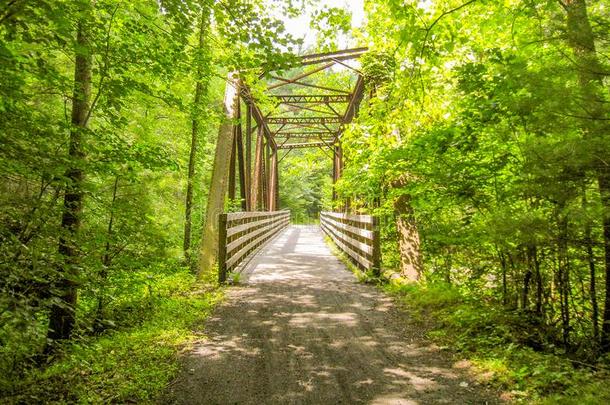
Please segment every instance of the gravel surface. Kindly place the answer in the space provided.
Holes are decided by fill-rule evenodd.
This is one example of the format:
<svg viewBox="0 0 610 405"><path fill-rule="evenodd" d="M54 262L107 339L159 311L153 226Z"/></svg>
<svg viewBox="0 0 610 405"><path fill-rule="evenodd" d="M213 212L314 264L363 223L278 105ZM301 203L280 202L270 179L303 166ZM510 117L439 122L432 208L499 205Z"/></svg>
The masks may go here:
<svg viewBox="0 0 610 405"><path fill-rule="evenodd" d="M189 404L491 404L500 402L497 395L474 382L466 370L453 362L448 354L440 351L422 337L422 332L409 327L404 320L407 315L395 306L393 300L373 286L361 284L330 251L317 226L291 226L252 259L243 274L240 286L229 288L226 300L206 323L204 330L207 338L184 357L182 372L167 393L163 403Z"/></svg>

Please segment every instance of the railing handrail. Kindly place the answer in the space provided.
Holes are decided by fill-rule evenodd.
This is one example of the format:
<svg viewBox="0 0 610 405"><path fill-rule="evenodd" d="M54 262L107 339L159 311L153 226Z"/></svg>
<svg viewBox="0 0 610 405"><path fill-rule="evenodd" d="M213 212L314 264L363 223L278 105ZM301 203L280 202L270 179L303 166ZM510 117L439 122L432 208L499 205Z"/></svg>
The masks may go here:
<svg viewBox="0 0 610 405"><path fill-rule="evenodd" d="M324 215L346 220L353 221L365 224L369 224L373 225L376 217L369 215L355 214L341 213L329 211L323 211L320 213Z"/></svg>
<svg viewBox="0 0 610 405"><path fill-rule="evenodd" d="M325 211L320 213L320 225L322 230L330 237L340 250L347 254L351 261L359 267L365 270L372 270L379 276L381 264L380 242L377 217L369 215L358 215Z"/></svg>
<svg viewBox="0 0 610 405"><path fill-rule="evenodd" d="M263 217L274 216L284 212L290 213L290 210L281 210L279 211L259 211L237 212L230 212L223 215L226 215L228 220L244 219L248 218L257 217Z"/></svg>
<svg viewBox="0 0 610 405"><path fill-rule="evenodd" d="M290 222L290 210L279 211L243 212L225 213L219 215L219 243L218 248L219 282L225 282L228 273L237 267L253 253L259 250L270 239L286 227Z"/></svg>

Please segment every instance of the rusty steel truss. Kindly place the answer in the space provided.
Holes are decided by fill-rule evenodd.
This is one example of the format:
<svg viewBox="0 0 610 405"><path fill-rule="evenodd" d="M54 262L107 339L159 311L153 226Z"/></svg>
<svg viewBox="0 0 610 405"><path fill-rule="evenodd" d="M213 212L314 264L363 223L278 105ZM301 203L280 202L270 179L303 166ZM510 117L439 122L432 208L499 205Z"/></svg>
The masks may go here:
<svg viewBox="0 0 610 405"><path fill-rule="evenodd" d="M229 198L235 200L239 191L242 211L275 211L279 207L278 163L294 149L320 148L333 160L333 183L340 178L343 168L341 135L345 127L355 117L364 94L364 78L360 71L348 63L366 53L366 47L335 52L302 56L290 70L297 70L298 74L288 77L276 72L267 72L265 76L271 79L266 88L265 98L275 103L275 108L263 107L246 84L238 80L239 92L233 127L233 146L231 156L228 189ZM317 73L324 74L338 66L349 70L351 78L342 77L344 83L335 85L321 84L314 79ZM245 108L242 112L242 102ZM278 156L283 150L283 156Z"/></svg>

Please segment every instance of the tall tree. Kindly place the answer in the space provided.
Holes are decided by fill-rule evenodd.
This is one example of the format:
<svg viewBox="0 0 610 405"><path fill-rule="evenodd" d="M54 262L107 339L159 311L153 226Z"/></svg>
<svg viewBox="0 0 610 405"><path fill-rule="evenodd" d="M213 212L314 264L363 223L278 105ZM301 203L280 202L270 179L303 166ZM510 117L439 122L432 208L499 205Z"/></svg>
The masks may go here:
<svg viewBox="0 0 610 405"><path fill-rule="evenodd" d="M85 152L84 143L86 139L87 124L90 113L91 87L92 81L92 54L89 27L93 5L89 3L83 3L83 7L77 23L75 47L74 79L68 156L70 165L65 174L66 185L64 191L63 213L61 219L61 233L59 241L59 252L63 263L63 267L60 272L60 279L57 286L59 300L51 306L47 339L52 343L47 346L47 351L53 351L53 341L69 338L74 327L77 296L77 286L79 275L79 263L81 256L77 238L81 225L84 193L83 189Z"/></svg>
<svg viewBox="0 0 610 405"><path fill-rule="evenodd" d="M228 189L229 166L234 140L234 126L237 115L237 105L239 101L239 77L233 72L228 75L223 106L225 117L220 127L216 146L214 162L203 231L203 237L200 251L198 275L201 276L212 268L215 262L218 249L218 218L224 211L225 202Z"/></svg>
<svg viewBox="0 0 610 405"><path fill-rule="evenodd" d="M597 54L594 34L588 14L586 0L566 0L560 3L567 13L567 36L574 53L574 63L578 73L581 95L582 128L585 138L592 147L593 164L597 179L602 205L604 209L602 221L605 258L606 290L601 339L602 350L606 352L610 351L610 161L607 148L608 137L610 133L608 101L605 96L607 92L604 88L603 78L608 74L602 68Z"/></svg>
<svg viewBox="0 0 610 405"><path fill-rule="evenodd" d="M402 193L395 197L393 202L394 212L396 219L396 226L398 237L398 246L400 258L400 273L406 279L412 281L419 281L423 271L423 267L420 246L420 238L412 207L410 203L410 195Z"/></svg>
<svg viewBox="0 0 610 405"><path fill-rule="evenodd" d="M192 109L191 126L191 143L188 166L187 187L185 206L185 221L183 247L186 262L191 264L192 222L192 216L195 174L199 137L201 136L200 131L204 110L202 102L206 97L209 85L210 71L210 62L208 44L206 40L209 33L209 29L211 8L205 2L202 7L197 49L195 57L196 69L196 82Z"/></svg>

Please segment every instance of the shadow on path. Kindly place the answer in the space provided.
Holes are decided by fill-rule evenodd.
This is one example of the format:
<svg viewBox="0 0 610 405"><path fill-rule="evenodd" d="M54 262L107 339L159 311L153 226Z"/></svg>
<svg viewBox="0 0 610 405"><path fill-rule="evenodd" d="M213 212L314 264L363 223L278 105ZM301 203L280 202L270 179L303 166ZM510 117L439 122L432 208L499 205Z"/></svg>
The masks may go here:
<svg viewBox="0 0 610 405"><path fill-rule="evenodd" d="M392 300L374 287L357 283L355 279L328 249L317 227L302 227L292 226L284 232L251 261L243 276L244 286L229 288L227 300L206 323L205 331L209 338L191 351L184 360L182 373L173 386L167 402L182 404L348 404L361 403L384 404L482 404L499 402L492 394L469 381L464 370L452 367L451 361L412 331L405 330L404 314L395 308Z"/></svg>

